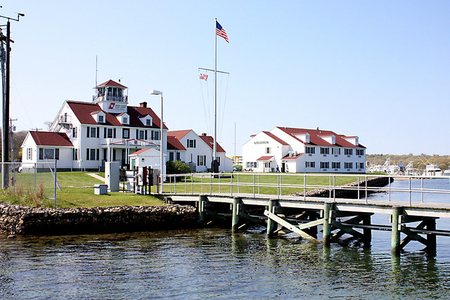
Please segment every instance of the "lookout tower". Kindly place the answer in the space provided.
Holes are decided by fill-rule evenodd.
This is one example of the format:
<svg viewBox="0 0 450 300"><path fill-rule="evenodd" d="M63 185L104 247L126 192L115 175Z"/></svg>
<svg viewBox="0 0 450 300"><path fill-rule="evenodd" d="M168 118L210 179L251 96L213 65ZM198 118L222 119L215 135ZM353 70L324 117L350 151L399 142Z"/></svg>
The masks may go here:
<svg viewBox="0 0 450 300"><path fill-rule="evenodd" d="M112 80L110 80L95 87L95 94L93 97L93 102L96 103L101 107L103 111L110 113L115 113L119 114L127 111L128 97L125 93L127 92L127 87L123 85Z"/></svg>

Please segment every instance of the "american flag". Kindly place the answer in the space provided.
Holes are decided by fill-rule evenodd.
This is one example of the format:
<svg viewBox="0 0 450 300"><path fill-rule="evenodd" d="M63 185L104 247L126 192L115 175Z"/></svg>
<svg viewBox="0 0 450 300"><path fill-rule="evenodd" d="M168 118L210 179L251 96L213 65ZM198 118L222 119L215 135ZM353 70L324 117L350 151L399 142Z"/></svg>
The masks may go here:
<svg viewBox="0 0 450 300"><path fill-rule="evenodd" d="M209 75L200 73L200 77L198 77L202 80L203 80L207 81L208 77L208 76Z"/></svg>
<svg viewBox="0 0 450 300"><path fill-rule="evenodd" d="M217 35L223 38L229 43L229 41L227 35L225 31L220 24L216 21L216 35Z"/></svg>

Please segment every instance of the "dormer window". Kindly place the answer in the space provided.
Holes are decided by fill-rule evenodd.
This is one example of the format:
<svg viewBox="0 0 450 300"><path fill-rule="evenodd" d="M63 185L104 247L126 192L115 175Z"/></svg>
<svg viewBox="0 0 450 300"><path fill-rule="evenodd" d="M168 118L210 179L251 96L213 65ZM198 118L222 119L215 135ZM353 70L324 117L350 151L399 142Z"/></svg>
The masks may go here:
<svg viewBox="0 0 450 300"><path fill-rule="evenodd" d="M93 118L94 118L97 123L105 123L106 119L106 115L105 112L101 111L97 111L92 113L91 114Z"/></svg>
<svg viewBox="0 0 450 300"><path fill-rule="evenodd" d="M152 126L153 122L152 117L150 115L146 115L146 116L139 118L141 122L142 122L144 126L148 126L148 127Z"/></svg>
<svg viewBox="0 0 450 300"><path fill-rule="evenodd" d="M117 116L118 121L123 125L129 125L129 121L130 119L128 114L126 113L122 113Z"/></svg>

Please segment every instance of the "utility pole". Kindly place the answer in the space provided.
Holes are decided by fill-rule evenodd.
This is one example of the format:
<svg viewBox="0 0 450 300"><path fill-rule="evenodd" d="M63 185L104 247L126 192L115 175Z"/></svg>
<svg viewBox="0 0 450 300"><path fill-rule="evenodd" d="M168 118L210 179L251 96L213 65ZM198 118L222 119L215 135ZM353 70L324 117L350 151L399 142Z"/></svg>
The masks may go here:
<svg viewBox="0 0 450 300"><path fill-rule="evenodd" d="M5 16L0 15L0 18L4 18L8 20L6 25L7 29L6 42L6 74L2 74L4 77L4 84L3 106L2 139L2 188L6 190L9 186L9 167L8 162L10 162L9 157L9 132L10 106L10 52L11 50L10 45L11 41L10 34L10 19L18 22L21 16L26 16L22 13L18 13L17 19Z"/></svg>

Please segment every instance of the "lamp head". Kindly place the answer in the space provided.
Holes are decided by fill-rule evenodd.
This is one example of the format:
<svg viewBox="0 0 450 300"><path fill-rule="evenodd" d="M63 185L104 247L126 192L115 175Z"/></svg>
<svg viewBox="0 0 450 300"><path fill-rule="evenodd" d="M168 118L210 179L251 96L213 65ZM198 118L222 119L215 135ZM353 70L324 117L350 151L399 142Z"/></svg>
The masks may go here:
<svg viewBox="0 0 450 300"><path fill-rule="evenodd" d="M150 94L153 95L162 95L162 92L157 90L150 90Z"/></svg>

